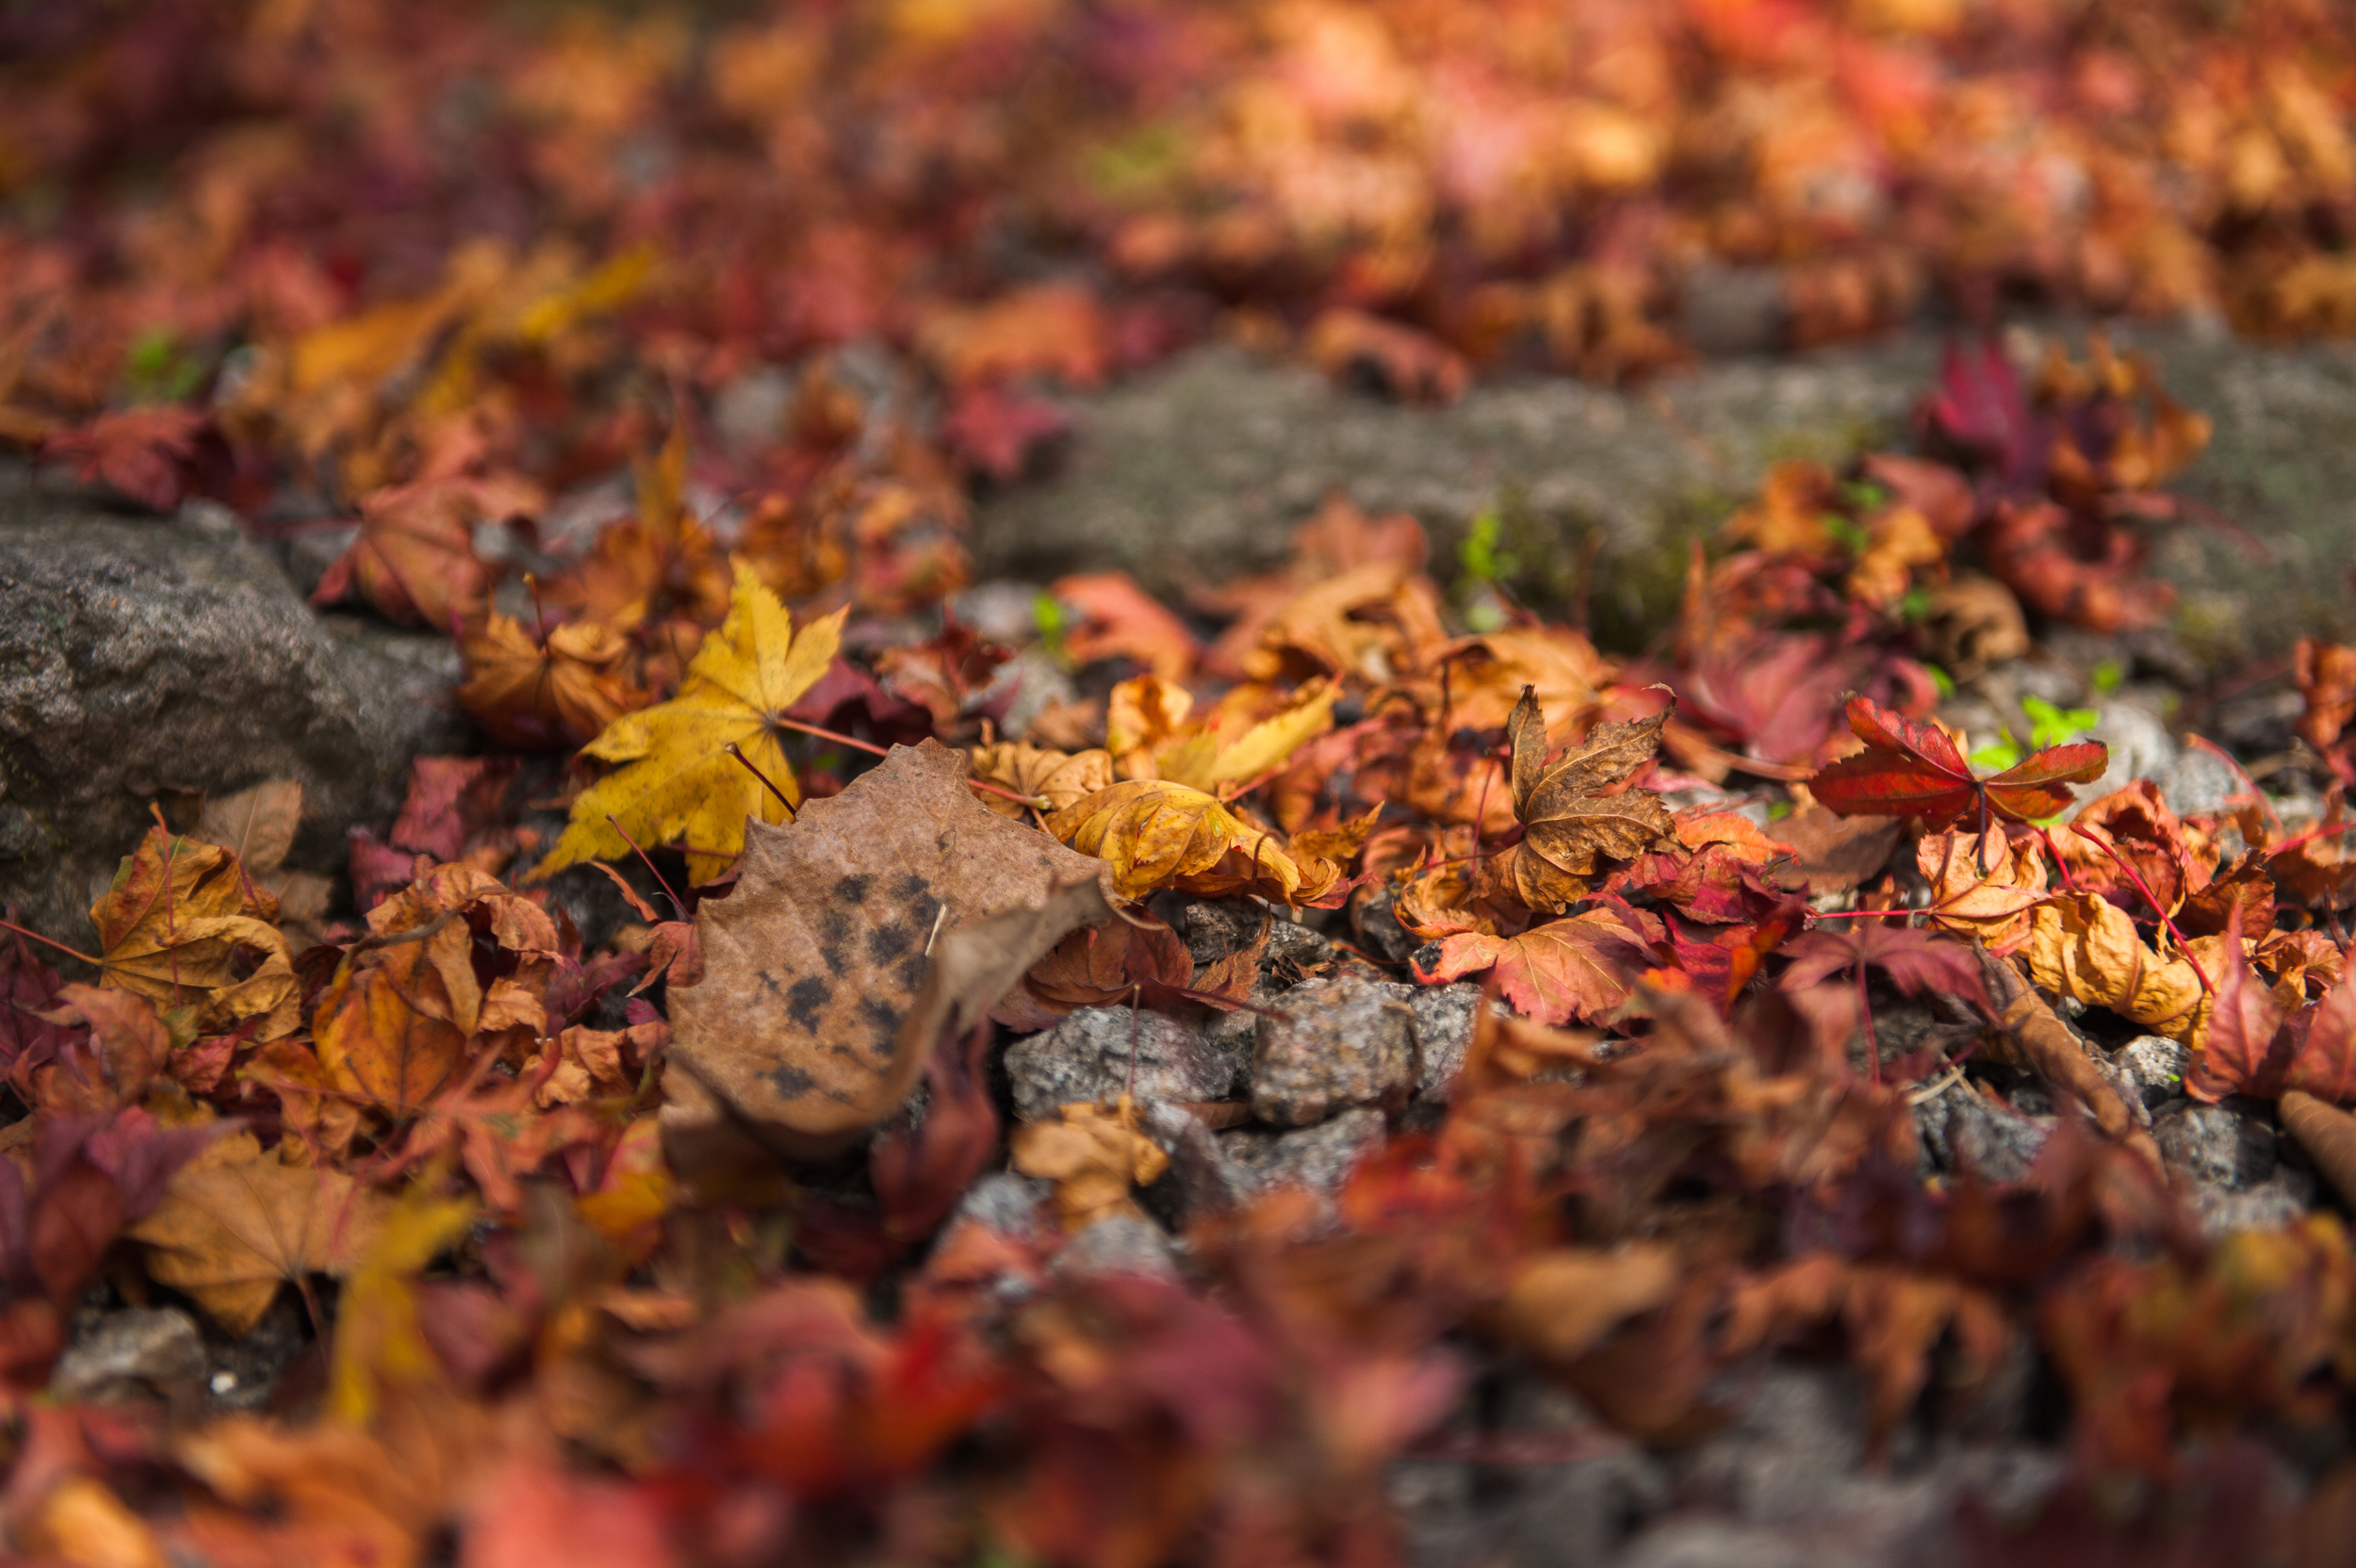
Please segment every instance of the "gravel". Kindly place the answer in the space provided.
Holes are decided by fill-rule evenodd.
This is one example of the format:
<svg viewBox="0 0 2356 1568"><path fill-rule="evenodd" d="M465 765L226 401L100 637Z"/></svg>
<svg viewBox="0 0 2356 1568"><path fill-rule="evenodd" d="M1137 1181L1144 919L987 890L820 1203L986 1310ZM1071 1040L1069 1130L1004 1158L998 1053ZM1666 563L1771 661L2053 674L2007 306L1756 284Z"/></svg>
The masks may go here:
<svg viewBox="0 0 2356 1568"><path fill-rule="evenodd" d="M1262 1121L1295 1126L1315 1122L1349 1106L1405 1098L1416 1082L1415 1015L1402 987L1343 976L1304 982L1280 997L1281 1018L1259 1019L1252 1071L1252 1101L1254 1113Z"/></svg>

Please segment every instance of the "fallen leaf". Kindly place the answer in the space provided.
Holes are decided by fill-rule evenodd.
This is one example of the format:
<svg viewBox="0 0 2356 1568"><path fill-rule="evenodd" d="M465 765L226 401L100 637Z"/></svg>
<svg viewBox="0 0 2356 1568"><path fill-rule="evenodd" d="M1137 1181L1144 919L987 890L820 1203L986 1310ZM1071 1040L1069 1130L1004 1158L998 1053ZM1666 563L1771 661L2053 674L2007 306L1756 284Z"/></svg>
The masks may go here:
<svg viewBox="0 0 2356 1568"><path fill-rule="evenodd" d="M257 1039L281 1039L300 1027L300 995L286 940L274 924L276 905L254 887L235 855L216 845L175 836L159 827L150 830L136 852L123 860L108 890L90 911L102 943L101 984L134 991L170 1008L197 1004L200 1029L225 1028L243 1020L256 1020ZM258 969L240 979L236 967L236 950L242 945L264 955Z"/></svg>
<svg viewBox="0 0 2356 1568"><path fill-rule="evenodd" d="M2143 942L2128 914L2094 893L2057 893L2034 912L2029 956L2032 973L2038 985L2086 1004L2104 1006L2160 1034L2189 1044L2199 1041L2207 1025L2210 1005L2199 972L2215 973L2222 938L2192 938L2189 956L2165 957Z"/></svg>
<svg viewBox="0 0 2356 1568"><path fill-rule="evenodd" d="M1055 580L1049 590L1055 599L1077 611L1077 622L1064 632L1064 649L1075 662L1084 664L1117 657L1130 658L1165 680L1183 680L1202 653L1196 637L1176 615L1141 589L1125 572L1072 575Z"/></svg>
<svg viewBox="0 0 2356 1568"><path fill-rule="evenodd" d="M1153 1184L1169 1167L1169 1155L1137 1129L1135 1107L1124 1094L1114 1108L1080 1103L1062 1105L1059 1120L1029 1123L1017 1128L1010 1141L1011 1162L1017 1171L1055 1183L1054 1206L1067 1233L1075 1233L1102 1219L1119 1215L1144 1217L1131 1195L1133 1187Z"/></svg>
<svg viewBox="0 0 2356 1568"><path fill-rule="evenodd" d="M777 823L799 799L798 786L773 722L822 676L835 655L845 611L794 630L789 612L746 566L739 565L727 620L698 649L679 694L664 704L614 720L584 751L589 756L622 766L576 798L564 834L531 874L536 879L590 858L617 858L630 853L624 832L645 847L684 841L691 877L701 882L717 874L744 845L746 821ZM781 802L750 770L757 769L787 797ZM727 751L737 745L752 769Z"/></svg>
<svg viewBox="0 0 2356 1568"><path fill-rule="evenodd" d="M630 679L630 645L618 629L603 620L580 619L554 626L536 640L515 618L493 612L480 630L468 632L459 644L469 676L453 695L496 742L532 750L579 746L597 737L625 712L644 707L649 695Z"/></svg>
<svg viewBox="0 0 2356 1568"><path fill-rule="evenodd" d="M1997 958L1981 948L1978 958L1988 1005L2035 1071L2048 1083L2069 1091L2093 1115L2105 1135L2129 1142L2157 1169L2160 1162L2156 1145L2139 1124L2135 1108L2115 1082L2101 1071L2088 1049L2036 990L2024 983L2013 961Z"/></svg>
<svg viewBox="0 0 2356 1568"><path fill-rule="evenodd" d="M971 754L973 777L1006 787L1017 793L1040 801L1044 810L1056 811L1114 782L1111 755L1102 749L1090 749L1072 754L1019 742L974 747ZM1020 818L1024 810L1023 804L995 795L982 796L983 803L1000 815Z"/></svg>
<svg viewBox="0 0 2356 1568"><path fill-rule="evenodd" d="M1433 964L1416 967L1416 977L1428 985L1450 981L1493 969L1499 992L1522 1015L1550 1025L1602 1018L1619 1007L1630 996L1630 977L1648 961L1647 952L1614 913L1592 909L1569 918L1549 922L1510 939L1468 932L1445 938Z"/></svg>
<svg viewBox="0 0 2356 1568"><path fill-rule="evenodd" d="M2033 839L2012 840L2000 828L1982 834L1927 834L1916 843L1917 867L1931 885L1930 919L1935 925L1969 939L1976 938L1999 956L2015 951L2028 942L2032 927L2031 911L2047 897L2047 867L2041 846Z"/></svg>
<svg viewBox="0 0 2356 1568"><path fill-rule="evenodd" d="M1269 898L1289 899L1301 886L1301 874L1275 833L1252 827L1212 794L1158 779L1118 782L1065 808L1047 819L1047 829L1084 854L1101 858L1111 867L1115 892L1133 902L1162 887L1169 887L1207 898L1251 890Z"/></svg>
<svg viewBox="0 0 2356 1568"><path fill-rule="evenodd" d="M789 825L752 825L735 891L698 906L695 922L706 962L703 981L672 991L673 1064L694 1074L779 1149L788 1151L848 1140L897 1107L923 1069L932 1039L910 1042L938 935L1056 906L1050 895L1073 883L1096 884L1098 864L981 807L966 786L963 756L929 742L900 748L837 795L810 802ZM1001 996L1070 926L1043 939L998 988Z"/></svg>
<svg viewBox="0 0 2356 1568"><path fill-rule="evenodd" d="M291 852L303 809L303 790L298 779L269 780L225 796L207 799L189 837L228 849L250 875L262 876L276 871Z"/></svg>
<svg viewBox="0 0 2356 1568"><path fill-rule="evenodd" d="M1676 1249L1656 1243L1637 1242L1613 1250L1560 1248L1530 1253L1519 1262L1497 1311L1498 1331L1512 1343L1545 1362L1562 1364L1585 1355L1626 1321L1665 1304L1677 1294L1684 1276Z"/></svg>
<svg viewBox="0 0 2356 1568"><path fill-rule="evenodd" d="M157 1208L124 1232L149 1248L149 1271L158 1282L186 1292L224 1330L240 1336L257 1323L282 1283L311 1273L346 1274L371 1248L390 1205L348 1176L313 1166L287 1165L282 1149L265 1154L252 1135L240 1133L221 1140L172 1178Z"/></svg>
<svg viewBox="0 0 2356 1568"><path fill-rule="evenodd" d="M1973 772L1950 735L1935 725L1911 720L1859 696L1850 700L1845 710L1853 732L1867 744L1863 753L1827 764L1808 782L1814 797L1838 813L1920 817L1932 828L1944 827L1972 812L2009 821L2033 821L2059 814L2075 797L2066 785L2099 778L2108 764L2107 749L2102 743L2087 742L2044 748L1992 777L1982 778Z"/></svg>
<svg viewBox="0 0 2356 1568"><path fill-rule="evenodd" d="M2084 806L2072 818L2070 831L2056 836L2073 887L2102 894L2125 906L2142 901L2136 879L2160 902L2157 913L2175 914L2187 897L2205 890L2216 868L2216 848L2200 853L2152 781L2142 778ZM2086 841L2088 834L2109 850Z"/></svg>
<svg viewBox="0 0 2356 1568"><path fill-rule="evenodd" d="M498 574L474 553L474 527L538 511L545 499L537 487L517 478L482 479L451 477L378 489L361 498L360 534L319 580L311 596L313 604L332 606L356 592L390 619L400 623L450 629L480 611Z"/></svg>
<svg viewBox="0 0 2356 1568"><path fill-rule="evenodd" d="M1628 859L1676 835L1675 818L1657 793L1634 787L1607 794L1657 754L1661 729L1672 709L1641 720L1602 724L1558 760L1549 762L1544 718L1531 688L1526 687L1506 727L1512 748L1511 777L1514 814L1526 826L1519 864L1539 863L1519 878L1526 902L1538 908L1558 907L1584 893L1602 858Z"/></svg>
<svg viewBox="0 0 2356 1568"><path fill-rule="evenodd" d="M2283 1037L2284 1012L2247 962L2238 919L2230 925L2211 980L2215 988L2214 1003L2197 1044L2192 1069L2184 1079L2188 1096L2213 1102L2233 1093L2277 1097L2285 1085L2293 1041ZM2331 1086L2332 1043L2327 1040L2321 1059L2311 1070L2312 1082L2299 1082L2296 1086L2328 1100L2335 1098Z"/></svg>
<svg viewBox="0 0 2356 1568"><path fill-rule="evenodd" d="M210 421L205 410L173 403L154 403L103 413L86 426L51 433L41 445L41 459L80 463L79 482L100 482L158 513L169 513L180 504L201 435Z"/></svg>

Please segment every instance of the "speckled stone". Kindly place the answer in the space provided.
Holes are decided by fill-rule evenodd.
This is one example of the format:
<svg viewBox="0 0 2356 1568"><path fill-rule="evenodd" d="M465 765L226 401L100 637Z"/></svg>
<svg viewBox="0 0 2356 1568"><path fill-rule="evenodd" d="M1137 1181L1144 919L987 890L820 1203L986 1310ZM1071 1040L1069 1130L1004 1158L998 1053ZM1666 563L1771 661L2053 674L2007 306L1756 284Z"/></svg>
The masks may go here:
<svg viewBox="0 0 2356 1568"><path fill-rule="evenodd" d="M1235 1091L1242 1064L1240 1052L1220 1049L1187 1023L1148 1011L1114 1006L1077 1009L1053 1029L1019 1041L1006 1052L1006 1062L1017 1113L1024 1121L1050 1118L1064 1102L1101 1102L1129 1089L1139 1102L1224 1100Z"/></svg>
<svg viewBox="0 0 2356 1568"><path fill-rule="evenodd" d="M1317 1121L1350 1106L1374 1103L1413 1091L1416 1076L1414 1010L1390 986L1348 976L1305 982L1281 996L1282 1017L1259 1019L1252 1072L1252 1098L1254 1114L1263 1121L1293 1127Z"/></svg>

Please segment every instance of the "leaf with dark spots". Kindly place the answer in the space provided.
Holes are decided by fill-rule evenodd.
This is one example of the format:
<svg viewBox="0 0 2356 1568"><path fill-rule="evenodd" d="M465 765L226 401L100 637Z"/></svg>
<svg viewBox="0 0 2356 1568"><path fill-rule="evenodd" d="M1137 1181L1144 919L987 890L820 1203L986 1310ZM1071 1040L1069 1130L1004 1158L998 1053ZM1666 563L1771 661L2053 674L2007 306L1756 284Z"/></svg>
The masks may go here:
<svg viewBox="0 0 2356 1568"><path fill-rule="evenodd" d="M1103 867L1030 826L988 810L965 785L965 756L929 743L898 749L835 796L810 800L788 825L749 824L741 877L731 895L700 904L695 922L706 958L702 983L672 989L672 1063L709 1088L775 1152L792 1157L822 1156L853 1141L899 1105L923 1071L931 1038L910 1037L911 1006L927 987L927 940L936 968L951 932L1007 914L1038 910L1055 889L1097 879Z"/></svg>

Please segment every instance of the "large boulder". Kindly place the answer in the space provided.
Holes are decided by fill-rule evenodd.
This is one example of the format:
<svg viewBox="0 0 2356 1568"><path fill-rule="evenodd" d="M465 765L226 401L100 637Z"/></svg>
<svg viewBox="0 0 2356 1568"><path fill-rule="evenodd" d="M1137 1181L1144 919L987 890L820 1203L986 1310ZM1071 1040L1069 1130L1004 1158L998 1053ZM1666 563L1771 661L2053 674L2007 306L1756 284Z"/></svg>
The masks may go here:
<svg viewBox="0 0 2356 1568"><path fill-rule="evenodd" d="M347 825L386 821L400 808L411 759L421 752L459 749L466 734L447 695L456 664L449 641L312 612L270 552L242 537L227 514L197 505L170 519L112 515L34 487L20 470L0 470L0 896L26 923L80 947L92 939L87 909L150 822L149 802L234 791L268 778L295 777L305 789L305 820L287 865L332 875L343 869Z"/></svg>
<svg viewBox="0 0 2356 1568"><path fill-rule="evenodd" d="M1495 510L1520 592L1552 609L1584 593L1596 631L1614 645L1638 646L1676 610L1690 540L1709 534L1775 460L1805 456L1838 461L1871 444L1905 441L1909 412L1937 374L1941 335L1917 329L1876 343L1801 355L1713 361L1629 392L1552 378L1494 378L1446 409L1407 408L1333 384L1306 366L1268 361L1224 344L1195 350L1118 387L1067 400L1074 433L1055 476L990 496L977 510L973 541L984 571L1041 580L1062 571L1122 567L1160 592L1267 567L1284 559L1291 529L1336 487L1368 511L1411 511L1432 531L1443 581L1455 576L1454 549L1475 516ZM2114 342L2151 353L2171 394L2217 421L2214 445L2177 487L2246 532L2195 522L2165 532L2153 567L2181 589L2176 630L2211 665L2279 650L2302 630L2356 632L2356 597L2347 578L2356 543L2356 352L2334 345L2276 351L2196 329L2115 327Z"/></svg>

